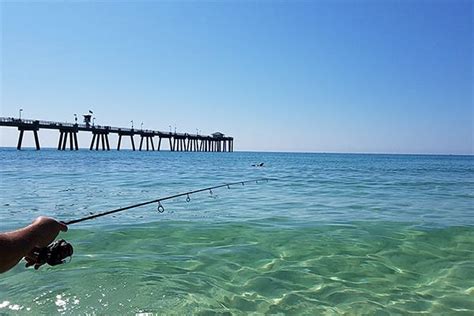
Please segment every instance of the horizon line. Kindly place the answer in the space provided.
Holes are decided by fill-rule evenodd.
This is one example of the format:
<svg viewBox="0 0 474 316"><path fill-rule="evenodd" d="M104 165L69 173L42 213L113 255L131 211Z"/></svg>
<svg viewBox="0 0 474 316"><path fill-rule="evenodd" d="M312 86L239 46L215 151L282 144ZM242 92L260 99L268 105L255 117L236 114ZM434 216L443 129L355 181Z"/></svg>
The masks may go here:
<svg viewBox="0 0 474 316"><path fill-rule="evenodd" d="M233 153L271 153L292 154L290 153L299 154L327 154L368 155L401 155L424 156L466 156L470 157L474 156L474 153L466 153L462 154L458 153L433 153L399 152L354 152L310 151L280 151L264 150L260 151L256 150L234 150ZM149 150L149 152L175 152L168 149L163 150ZM119 151L114 148L110 150L92 150L95 152L102 152ZM12 149L18 151L16 147L4 146L0 146L0 149ZM200 151L175 151L181 153L200 153ZM41 147L41 149L54 150L58 151L56 147ZM35 147L21 147L24 149L36 151ZM122 151L133 151L132 149L124 148L119 150ZM83 147L78 150L83 150L92 151L85 147ZM79 151L77 150L65 150L69 152ZM232 153L230 152L221 152L224 153ZM148 150L140 150L145 152Z"/></svg>

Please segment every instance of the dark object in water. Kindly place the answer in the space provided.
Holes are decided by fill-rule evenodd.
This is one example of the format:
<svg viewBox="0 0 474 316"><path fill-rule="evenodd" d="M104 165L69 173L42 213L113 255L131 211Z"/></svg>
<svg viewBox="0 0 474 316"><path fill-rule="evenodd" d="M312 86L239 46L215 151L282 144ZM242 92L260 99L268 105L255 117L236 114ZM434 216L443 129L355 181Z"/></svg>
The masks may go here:
<svg viewBox="0 0 474 316"><path fill-rule="evenodd" d="M264 165L263 161L262 163L256 164L251 165L254 167L263 167Z"/></svg>

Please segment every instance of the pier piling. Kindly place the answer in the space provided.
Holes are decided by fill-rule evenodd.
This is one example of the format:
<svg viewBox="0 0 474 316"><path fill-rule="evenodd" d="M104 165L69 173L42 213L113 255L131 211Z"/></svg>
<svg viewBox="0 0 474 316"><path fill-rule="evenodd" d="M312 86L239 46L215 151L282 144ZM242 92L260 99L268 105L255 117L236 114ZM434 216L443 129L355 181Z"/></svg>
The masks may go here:
<svg viewBox="0 0 474 316"><path fill-rule="evenodd" d="M135 133L133 129L131 130L126 131L119 129L118 133L119 137L118 139L117 150L120 150L121 146L122 137L125 136L130 136L131 146L132 146L132 150L135 151L135 147L134 138Z"/></svg>
<svg viewBox="0 0 474 316"><path fill-rule="evenodd" d="M19 138L18 140L17 149L20 150L21 150L22 140L23 140L24 130L22 130L24 129L20 130Z"/></svg>
<svg viewBox="0 0 474 316"><path fill-rule="evenodd" d="M32 131L34 136L36 150L40 150L40 146L38 134L39 127L38 126L37 121L32 121L33 124L22 124L16 125L18 128L19 132L19 136L17 146L17 150L21 150L22 146L22 143L25 131Z"/></svg>
<svg viewBox="0 0 474 316"><path fill-rule="evenodd" d="M90 150L93 150L95 145L95 151L99 150L99 145L103 151L107 150L108 151L110 150L110 146L108 138L108 134L109 134L108 130L95 130L95 128L92 132L93 136L91 141Z"/></svg>
<svg viewBox="0 0 474 316"><path fill-rule="evenodd" d="M77 136L78 131L77 124L76 124L72 126L62 127L59 129L60 135L59 133L58 150L66 150L67 144L67 140L69 137L69 149L72 150L79 150Z"/></svg>

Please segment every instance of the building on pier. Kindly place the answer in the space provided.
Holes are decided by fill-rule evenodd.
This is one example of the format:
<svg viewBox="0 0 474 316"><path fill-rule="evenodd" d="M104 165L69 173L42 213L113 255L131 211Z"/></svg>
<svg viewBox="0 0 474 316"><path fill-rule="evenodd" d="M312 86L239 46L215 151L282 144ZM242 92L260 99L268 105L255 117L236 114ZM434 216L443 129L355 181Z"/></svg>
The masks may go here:
<svg viewBox="0 0 474 316"><path fill-rule="evenodd" d="M92 118L92 114L88 113L86 114L84 114L83 117L84 119L83 120L86 126L90 126L91 124Z"/></svg>

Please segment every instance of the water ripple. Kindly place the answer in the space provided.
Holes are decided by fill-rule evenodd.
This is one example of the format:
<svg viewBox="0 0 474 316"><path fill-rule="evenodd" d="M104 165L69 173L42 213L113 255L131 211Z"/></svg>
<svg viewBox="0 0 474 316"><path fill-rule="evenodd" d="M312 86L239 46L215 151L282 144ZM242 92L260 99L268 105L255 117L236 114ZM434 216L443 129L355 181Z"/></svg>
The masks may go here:
<svg viewBox="0 0 474 316"><path fill-rule="evenodd" d="M473 157L247 153L219 154L162 152L145 154L128 152L91 153L87 151L68 153L46 150L36 153L26 151L0 150L0 216L0 231L8 230L28 223L38 215L50 215L62 219L70 219L217 183L260 177L276 177L276 181L216 191L212 196L207 193L193 195L190 203L180 198L164 202L165 213L158 213L155 205L73 226L68 233L60 235L72 242L75 248L75 256L70 264L33 271L19 265L0 278L0 313L67 314L185 314L390 314L424 313L433 314L473 314L474 268ZM256 161L264 161L266 167L259 169L250 167Z"/></svg>

